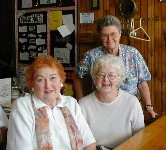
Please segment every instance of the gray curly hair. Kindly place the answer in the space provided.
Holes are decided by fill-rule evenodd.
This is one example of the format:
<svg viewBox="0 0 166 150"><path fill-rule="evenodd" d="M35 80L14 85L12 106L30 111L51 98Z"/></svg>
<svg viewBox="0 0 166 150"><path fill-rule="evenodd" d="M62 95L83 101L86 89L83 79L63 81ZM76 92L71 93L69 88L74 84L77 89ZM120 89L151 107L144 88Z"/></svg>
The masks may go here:
<svg viewBox="0 0 166 150"><path fill-rule="evenodd" d="M97 31L100 33L103 27L111 25L113 25L117 27L119 31L121 31L121 27L122 28L120 20L116 17L114 16L109 15L105 16L105 17L98 20L97 23Z"/></svg>

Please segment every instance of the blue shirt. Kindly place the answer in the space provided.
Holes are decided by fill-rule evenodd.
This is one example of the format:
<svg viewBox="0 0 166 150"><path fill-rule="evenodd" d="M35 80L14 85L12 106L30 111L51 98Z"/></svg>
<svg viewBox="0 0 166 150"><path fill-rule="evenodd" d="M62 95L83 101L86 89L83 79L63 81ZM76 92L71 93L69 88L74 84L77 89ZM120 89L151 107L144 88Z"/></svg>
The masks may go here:
<svg viewBox="0 0 166 150"><path fill-rule="evenodd" d="M126 78L124 82L120 85L120 89L121 89L130 93L134 95L136 95L138 94L138 90L137 85L142 82L144 81L151 80L151 75L145 62L145 61L139 51L135 48L134 47L121 44L119 46L119 56L122 60L123 59L126 69ZM101 56L107 54L107 52L103 46L99 46L101 47L94 48L89 51L88 51L85 53L83 58L76 67L76 69L75 70L78 77L83 78L85 75L90 73L90 70L95 60Z"/></svg>

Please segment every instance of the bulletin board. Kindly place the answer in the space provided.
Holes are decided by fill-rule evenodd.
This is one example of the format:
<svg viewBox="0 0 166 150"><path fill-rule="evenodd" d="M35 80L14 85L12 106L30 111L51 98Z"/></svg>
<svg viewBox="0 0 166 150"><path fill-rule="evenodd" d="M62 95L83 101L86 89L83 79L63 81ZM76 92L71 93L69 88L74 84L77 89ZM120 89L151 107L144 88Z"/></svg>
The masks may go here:
<svg viewBox="0 0 166 150"><path fill-rule="evenodd" d="M75 65L76 56L75 55L76 44L75 39L76 30L73 31L67 35L66 35L63 37L61 33L57 30L54 30L50 31L50 42L51 54L54 58L55 59L61 62L64 66L65 67L74 67ZM75 21L75 10L63 10L62 12L62 16L68 18L66 17L70 18L66 21L70 21L71 24L76 24ZM65 35L68 31L68 29L67 28L65 32L65 27L63 30Z"/></svg>
<svg viewBox="0 0 166 150"><path fill-rule="evenodd" d="M47 54L47 12L43 12L29 12L20 14L20 15L18 18L18 61L19 63L28 64L32 63L33 60L38 56Z"/></svg>
<svg viewBox="0 0 166 150"><path fill-rule="evenodd" d="M61 62L64 67L65 71L73 72L75 65L77 61L77 44L76 40L77 30L77 1L75 0L32 0L15 0L15 19L16 53L16 71L22 86L21 88L25 91L27 90L25 83L25 77L26 71L29 66L37 56L50 54L55 59ZM65 94L69 94L73 86L72 80L66 80L66 84L64 92ZM62 30L61 27L65 27L71 31L67 34L65 33L69 32L66 29ZM60 32L63 31L63 34Z"/></svg>

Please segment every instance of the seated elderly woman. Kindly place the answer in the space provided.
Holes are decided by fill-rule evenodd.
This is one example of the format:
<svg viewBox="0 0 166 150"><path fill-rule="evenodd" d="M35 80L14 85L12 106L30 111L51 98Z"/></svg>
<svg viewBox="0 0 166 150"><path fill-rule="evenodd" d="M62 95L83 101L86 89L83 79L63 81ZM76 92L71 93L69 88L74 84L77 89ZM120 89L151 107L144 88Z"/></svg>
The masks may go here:
<svg viewBox="0 0 166 150"><path fill-rule="evenodd" d="M82 109L82 111L96 140L96 144L104 146L108 148L114 148L123 142L130 137L144 128L144 118L142 108L138 100L135 96L128 93L118 88L123 81L125 77L125 69L124 65L123 60L117 56L108 54L98 58L95 62L92 68L91 73L94 82L97 87L97 91L93 92L90 94L80 99L79 103Z"/></svg>
<svg viewBox="0 0 166 150"><path fill-rule="evenodd" d="M83 150L92 150L96 148L95 140L89 127L81 111L81 109L77 102L73 97L60 95L60 91L62 86L66 78L63 66L58 61L54 60L51 56L47 55L47 56L38 56L30 66L27 73L26 79L27 87L32 90L32 94L30 94L24 97L21 97L14 102L10 116L9 121L8 131L7 146L7 150Z"/></svg>
<svg viewBox="0 0 166 150"><path fill-rule="evenodd" d="M6 142L7 134L8 120L7 116L1 106L0 107L0 135L1 133L0 140L0 149L6 150ZM2 144L2 148L1 146Z"/></svg>

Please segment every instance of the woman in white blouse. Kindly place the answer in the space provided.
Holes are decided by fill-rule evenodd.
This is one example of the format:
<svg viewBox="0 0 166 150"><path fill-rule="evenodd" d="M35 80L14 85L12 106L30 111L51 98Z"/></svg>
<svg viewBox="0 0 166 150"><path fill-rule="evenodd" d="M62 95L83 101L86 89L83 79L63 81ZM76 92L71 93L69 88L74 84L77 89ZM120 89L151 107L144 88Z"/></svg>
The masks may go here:
<svg viewBox="0 0 166 150"><path fill-rule="evenodd" d="M95 150L96 148L95 140L77 102L73 97L60 95L60 91L62 86L66 78L63 66L58 61L54 60L51 56L47 55L48 56L40 56L36 58L29 68L27 74L26 79L27 87L32 90L32 94L22 97L15 101L13 105L9 120L8 134L7 143L7 150L83 150Z"/></svg>

